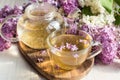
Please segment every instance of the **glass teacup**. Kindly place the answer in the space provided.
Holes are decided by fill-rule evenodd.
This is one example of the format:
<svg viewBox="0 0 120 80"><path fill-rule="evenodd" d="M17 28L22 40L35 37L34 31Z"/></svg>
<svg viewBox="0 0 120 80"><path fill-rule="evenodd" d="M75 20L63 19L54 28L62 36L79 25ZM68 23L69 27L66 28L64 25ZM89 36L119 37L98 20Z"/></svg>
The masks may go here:
<svg viewBox="0 0 120 80"><path fill-rule="evenodd" d="M86 61L88 59L90 59L94 57L100 53L102 49L101 48L101 44L99 43L97 44L98 48L99 49L93 52L91 52L91 49L94 44L92 37L86 32L81 30L81 31L78 32L82 35L79 35L67 34L63 31L65 30L60 29L62 30L57 30L53 32L49 35L47 39L47 43L49 47L48 51L50 58L54 63L55 64L61 68L66 70L70 70L76 68Z"/></svg>

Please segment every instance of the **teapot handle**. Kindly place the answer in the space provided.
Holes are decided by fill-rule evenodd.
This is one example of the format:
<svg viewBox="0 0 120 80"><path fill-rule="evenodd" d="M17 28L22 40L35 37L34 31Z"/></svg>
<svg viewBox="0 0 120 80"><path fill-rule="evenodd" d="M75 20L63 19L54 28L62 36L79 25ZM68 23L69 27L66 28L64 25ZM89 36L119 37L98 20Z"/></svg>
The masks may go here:
<svg viewBox="0 0 120 80"><path fill-rule="evenodd" d="M64 21L64 20L60 13L58 12L54 13L57 14L55 16L55 20L57 20L61 25Z"/></svg>
<svg viewBox="0 0 120 80"><path fill-rule="evenodd" d="M0 36L5 40L11 42L17 42L18 40L18 38L16 37L12 37L12 38L5 36L2 30L2 28L8 20L14 18L18 18L18 16L16 15L11 15L7 17L6 17L2 23L1 22L0 29Z"/></svg>
<svg viewBox="0 0 120 80"><path fill-rule="evenodd" d="M59 14L61 13L56 12L55 15L54 19L52 20L54 21L51 21L46 29L47 29L48 33L50 33L56 30L59 30L61 27L62 22L63 24L63 17Z"/></svg>

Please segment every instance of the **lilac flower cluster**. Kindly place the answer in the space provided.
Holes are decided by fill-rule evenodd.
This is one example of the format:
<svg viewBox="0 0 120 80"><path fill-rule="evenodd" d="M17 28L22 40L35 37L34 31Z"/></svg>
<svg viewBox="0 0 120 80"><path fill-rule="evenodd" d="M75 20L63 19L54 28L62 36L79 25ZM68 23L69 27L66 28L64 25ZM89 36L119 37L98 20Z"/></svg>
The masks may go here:
<svg viewBox="0 0 120 80"><path fill-rule="evenodd" d="M65 13L68 15L68 14L76 9L77 6L78 8L78 1L76 0L59 0L59 1L63 8Z"/></svg>
<svg viewBox="0 0 120 80"><path fill-rule="evenodd" d="M14 8L10 8L12 7L6 5L6 6L3 7L0 11L0 23L2 23L6 17L10 16L8 15L14 15L12 14L16 15L19 15L23 13L23 7L21 6L14 6ZM1 31L3 35L4 33L4 36L11 38L11 37L15 37L17 34L16 33L16 29L17 19L14 18L9 20L2 26L2 31ZM2 50L7 49L9 48L11 43L7 41L5 41L0 35L0 51L4 51Z"/></svg>
<svg viewBox="0 0 120 80"><path fill-rule="evenodd" d="M15 5L13 9L13 13L11 14L19 15L23 13L24 6L23 8L23 6L19 6Z"/></svg>
<svg viewBox="0 0 120 80"><path fill-rule="evenodd" d="M7 38L13 38L17 36L16 30L17 22L17 18L11 18L13 19L9 19L2 27L2 31L1 31L3 35Z"/></svg>
<svg viewBox="0 0 120 80"><path fill-rule="evenodd" d="M23 7L21 6L16 6L15 4L14 8L9 7L11 6L5 5L0 11L0 23L2 23L6 17L8 17L10 15L19 15L23 13Z"/></svg>
<svg viewBox="0 0 120 80"><path fill-rule="evenodd" d="M15 4L14 8L9 7L11 6L5 5L0 11L0 19L3 19L8 16L13 14L18 15L23 13L23 7L21 6L16 6Z"/></svg>
<svg viewBox="0 0 120 80"><path fill-rule="evenodd" d="M109 26L102 28L92 27L85 25L84 26L83 25L81 29L87 31L91 36L92 34L93 39L97 41L101 42L102 46L102 50L101 54L99 54L96 58L101 60L104 64L108 64L112 63L117 54L118 42L116 41L115 28L113 27L107 27Z"/></svg>

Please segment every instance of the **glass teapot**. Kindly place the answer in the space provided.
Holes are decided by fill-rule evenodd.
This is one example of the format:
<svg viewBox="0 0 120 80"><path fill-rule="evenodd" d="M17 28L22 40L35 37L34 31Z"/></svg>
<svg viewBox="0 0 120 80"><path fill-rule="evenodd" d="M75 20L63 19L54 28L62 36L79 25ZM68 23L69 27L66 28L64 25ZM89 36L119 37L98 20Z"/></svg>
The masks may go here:
<svg viewBox="0 0 120 80"><path fill-rule="evenodd" d="M44 2L45 3L39 3L41 4L34 3L30 5L25 9L25 13L18 17L17 27L17 31L18 37L12 38L8 38L2 34L2 29L1 32L1 36L5 39L12 42L20 41L29 47L35 49L43 49L47 48L46 41L47 36L51 33L51 31L57 30L60 29L61 24L63 23L63 19L61 15L57 12L57 9L53 6L49 4ZM12 15L7 18L6 19L3 23L3 25L2 23L3 26L6 21L7 20L11 18L16 17L15 15Z"/></svg>

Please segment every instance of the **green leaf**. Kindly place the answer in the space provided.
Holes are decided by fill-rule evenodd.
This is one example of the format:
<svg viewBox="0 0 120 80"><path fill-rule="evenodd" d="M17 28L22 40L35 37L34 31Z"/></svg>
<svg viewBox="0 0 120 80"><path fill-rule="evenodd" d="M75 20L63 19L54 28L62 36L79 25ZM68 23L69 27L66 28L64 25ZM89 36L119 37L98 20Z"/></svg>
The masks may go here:
<svg viewBox="0 0 120 80"><path fill-rule="evenodd" d="M86 7L86 6L82 9L82 13L86 15L93 15L91 11L90 7Z"/></svg>
<svg viewBox="0 0 120 80"><path fill-rule="evenodd" d="M100 0L101 3L104 8L110 13L112 12L113 2L113 0Z"/></svg>
<svg viewBox="0 0 120 80"><path fill-rule="evenodd" d="M115 18L115 23L114 21L115 25L120 25L120 15L116 15Z"/></svg>
<svg viewBox="0 0 120 80"><path fill-rule="evenodd" d="M120 0L114 0L115 1L120 7Z"/></svg>

